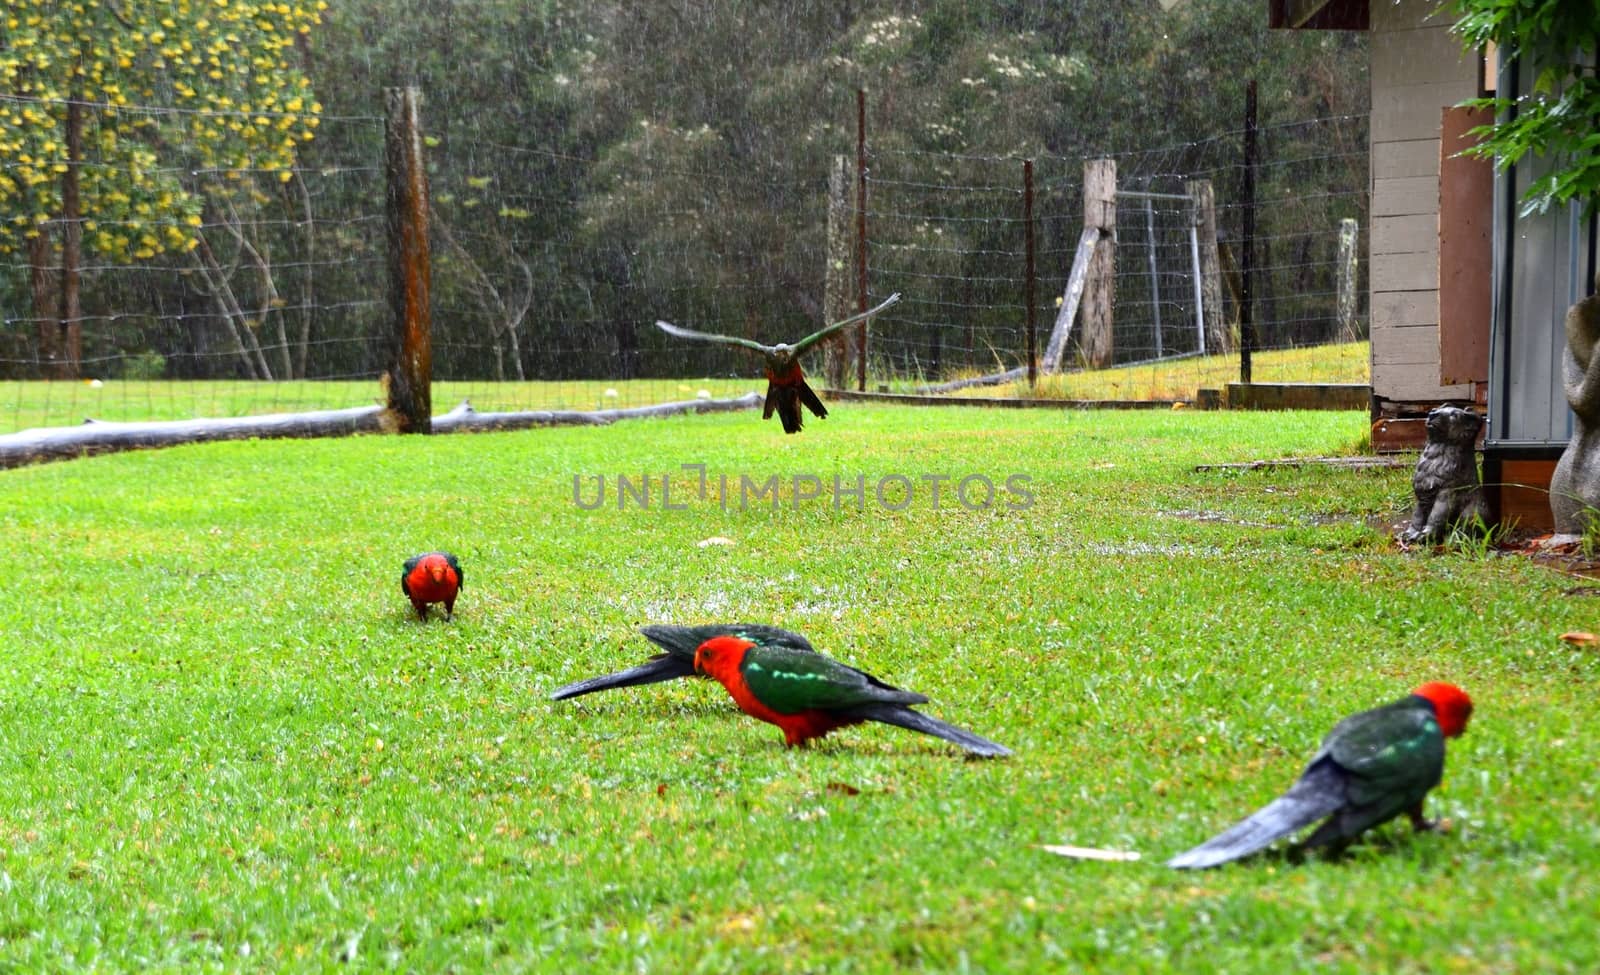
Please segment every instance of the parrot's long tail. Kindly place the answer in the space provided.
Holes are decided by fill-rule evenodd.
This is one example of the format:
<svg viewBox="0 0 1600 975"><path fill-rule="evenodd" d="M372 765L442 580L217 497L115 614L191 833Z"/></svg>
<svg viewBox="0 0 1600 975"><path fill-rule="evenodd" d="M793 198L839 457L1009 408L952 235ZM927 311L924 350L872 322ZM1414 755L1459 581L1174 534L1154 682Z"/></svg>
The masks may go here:
<svg viewBox="0 0 1600 975"><path fill-rule="evenodd" d="M800 402L818 418L826 418L828 414L827 409L815 392L804 379L800 379L797 390Z"/></svg>
<svg viewBox="0 0 1600 975"><path fill-rule="evenodd" d="M769 417L775 408L786 434L800 433L803 426L799 395L794 385L769 381L764 418Z"/></svg>
<svg viewBox="0 0 1600 975"><path fill-rule="evenodd" d="M654 657L644 664L615 673L595 677L564 685L551 693L552 700L561 700L608 689L649 684L690 676L694 673L692 661L665 654Z"/></svg>
<svg viewBox="0 0 1600 975"><path fill-rule="evenodd" d="M1166 866L1182 869L1195 869L1211 867L1247 856L1337 811L1346 801L1346 785L1344 773L1329 761L1313 765L1287 792L1233 827L1200 845L1171 858Z"/></svg>
<svg viewBox="0 0 1600 975"><path fill-rule="evenodd" d="M841 715L889 724L937 737L958 745L973 754L988 757L998 757L1012 755L1010 749L971 732L931 717L903 705L878 703L861 705L840 711Z"/></svg>

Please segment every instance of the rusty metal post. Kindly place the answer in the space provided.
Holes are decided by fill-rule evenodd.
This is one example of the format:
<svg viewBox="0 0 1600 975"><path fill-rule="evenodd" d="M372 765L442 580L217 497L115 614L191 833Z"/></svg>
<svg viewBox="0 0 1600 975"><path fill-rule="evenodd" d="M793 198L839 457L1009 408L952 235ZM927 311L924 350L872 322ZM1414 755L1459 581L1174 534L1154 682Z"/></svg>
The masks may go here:
<svg viewBox="0 0 1600 975"><path fill-rule="evenodd" d="M385 137L386 186L386 225L388 248L390 305L395 333L393 356L388 375L388 407L400 433L431 433L431 272L429 242L429 200L419 110L420 94L417 88L389 88L384 91L387 121Z"/></svg>
<svg viewBox="0 0 1600 975"><path fill-rule="evenodd" d="M866 117L864 89L857 89L857 176L856 206L857 268L857 299L858 313L868 311L868 271L866 197ZM858 391L864 392L866 388L867 336L868 322L864 321L857 327L857 375Z"/></svg>
<svg viewBox="0 0 1600 975"><path fill-rule="evenodd" d="M1252 383L1252 366L1251 355L1256 343L1253 291L1255 248L1257 140L1257 81L1250 78L1246 90L1246 113L1244 138L1243 203L1241 239L1241 289L1239 314L1240 328L1240 383L1247 384Z"/></svg>
<svg viewBox="0 0 1600 975"><path fill-rule="evenodd" d="M853 207L851 201L851 164L847 155L834 156L828 183L826 262L824 276L824 323L843 321L855 313L851 299L853 268L851 263ZM825 382L830 389L845 390L852 373L850 362L854 336L847 331L823 342Z"/></svg>
<svg viewBox="0 0 1600 975"><path fill-rule="evenodd" d="M66 135L67 167L62 176L62 232L59 318L54 377L58 379L78 379L81 362L82 340L82 318L80 288L83 221L80 198L81 172L84 159L83 136L86 112L81 79L75 83L73 92L67 104Z"/></svg>
<svg viewBox="0 0 1600 975"><path fill-rule="evenodd" d="M1024 293L1027 376L1030 388L1036 385L1038 363L1036 329L1036 282L1033 159L1024 160L1023 177L1023 211L1025 258Z"/></svg>

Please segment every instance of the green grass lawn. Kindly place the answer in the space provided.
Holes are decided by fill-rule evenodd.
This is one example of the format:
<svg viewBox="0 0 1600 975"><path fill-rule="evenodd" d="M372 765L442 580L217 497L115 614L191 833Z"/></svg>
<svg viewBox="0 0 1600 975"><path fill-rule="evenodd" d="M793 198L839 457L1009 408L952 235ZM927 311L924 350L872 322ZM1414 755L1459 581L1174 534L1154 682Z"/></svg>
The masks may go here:
<svg viewBox="0 0 1600 975"><path fill-rule="evenodd" d="M345 381L98 381L0 381L0 434L38 427L80 424L87 418L103 421L179 420L203 417L228 417L366 406L384 401L376 379ZM479 411L584 410L637 407L700 397L730 398L766 388L754 364L749 377L538 382L435 381L431 395L435 413L444 413L466 399ZM999 386L964 389L951 395L996 397L1095 400L1147 400L1194 399L1197 388L1221 388L1238 379L1238 357L1235 353L1100 370L1049 375L1032 388L1024 381ZM1259 382L1365 383L1369 373L1367 342L1258 352L1253 359L1253 378ZM909 392L923 383L908 378L888 384L894 392Z"/></svg>
<svg viewBox="0 0 1600 975"><path fill-rule="evenodd" d="M1199 356L1100 370L1085 370L1041 376L1031 388L1025 379L994 386L964 388L948 395L1081 400L1192 400L1200 388L1222 389L1240 378L1239 353L1232 352L1220 355ZM1252 356L1252 381L1260 383L1345 383L1364 384L1370 381L1370 349L1367 341L1295 348L1257 351ZM908 392L922 384L921 380L896 383L893 391Z"/></svg>
<svg viewBox="0 0 1600 975"><path fill-rule="evenodd" d="M1562 595L1574 580L1525 558L1398 551L1383 530L1409 507L1407 470L1194 472L1197 463L1348 451L1366 432L1363 414L929 410L845 404L792 438L750 412L502 434L228 443L117 455L0 473L0 524L7 550L0 646L0 971L396 971L1587 972L1600 971L1600 804L1594 698L1600 655L1557 640L1564 630L1597 628L1595 597ZM1428 806L1455 829L1421 837L1394 823L1336 863L1264 857L1205 873L1178 873L1159 866L1287 787L1333 722L1431 679L1452 679L1474 694L1479 710ZM933 699L926 710L1016 749L1005 761L968 761L942 742L879 725L842 730L810 750L784 750L778 729L739 715L719 686L686 680L551 704L550 689L648 656L638 624L741 618L798 628L829 653ZM711 477L867 479L868 504L782 498L778 507L696 497L685 463L704 463ZM432 546L455 550L467 573L455 621L417 624L397 586L401 560ZM652 507L581 509L572 479L652 476ZM1069 862L1034 848L1048 842L1140 851L1138 863ZM948 493L969 474L1001 486L993 508L969 511ZM874 486L897 473L917 486L902 511L877 506ZM1014 511L1002 482L1023 473L1034 504ZM937 511L921 475L950 475ZM661 476L672 476L676 511L659 508Z"/></svg>
<svg viewBox="0 0 1600 975"><path fill-rule="evenodd" d="M385 401L377 379L353 381L99 381L0 381L0 433L45 426L75 425L89 418L104 421L182 420L203 417L229 417L367 406ZM698 378L635 380L571 380L552 382L435 381L431 394L434 413L444 413L466 399L479 411L502 411L556 409L587 410L633 407L696 399L703 391L716 398L735 397L766 388L763 379Z"/></svg>

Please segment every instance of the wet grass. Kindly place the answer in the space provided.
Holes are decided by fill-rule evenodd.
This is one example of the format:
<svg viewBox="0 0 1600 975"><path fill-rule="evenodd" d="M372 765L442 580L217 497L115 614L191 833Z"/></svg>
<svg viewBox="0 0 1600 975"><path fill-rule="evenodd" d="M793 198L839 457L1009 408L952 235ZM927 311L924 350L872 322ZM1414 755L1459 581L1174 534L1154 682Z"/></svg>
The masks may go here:
<svg viewBox="0 0 1600 975"><path fill-rule="evenodd" d="M1193 471L1194 464L1347 451L1365 432L1363 415L937 410L842 405L795 438L747 413L506 434L218 444L106 457L0 473L0 521L8 551L0 636L0 969L22 971L792 971L1589 972L1600 968L1600 822L1593 758L1600 748L1592 701L1600 656L1556 639L1566 629L1594 629L1595 600L1559 595L1569 580L1519 558L1399 552L1375 524L1400 521L1409 502L1407 470ZM1395 824L1335 863L1267 858L1195 875L1158 866L1285 787L1333 721L1438 677L1466 686L1480 709L1429 806L1455 829L1419 838ZM1014 759L973 763L942 743L883 726L846 729L809 751L785 751L777 730L739 715L718 687L688 680L551 704L553 686L643 659L640 623L740 617L791 626L834 655L930 696L929 711L1015 748ZM468 577L454 623L416 624L396 583L402 559L432 546L459 553ZM1137 863L1072 862L1040 852L1041 842L1139 850ZM651 507L616 502L616 475L652 480ZM777 500L740 501L742 477L785 484ZM821 497L795 500L796 476L823 483Z"/></svg>
<svg viewBox="0 0 1600 975"><path fill-rule="evenodd" d="M110 380L69 381L0 381L0 434L36 427L74 425L90 418L101 421L179 420L206 417L228 417L366 406L384 402L377 380L260 382L256 381ZM543 410L590 410L644 406L701 397L729 398L766 389L758 365L752 363L748 377L530 382L436 381L431 394L435 413L443 413L466 399L479 411ZM1199 388L1222 388L1238 378L1238 354L1174 360L1157 364L1046 376L1032 389L1025 382L957 391L956 395L1081 400L1193 400ZM1259 382L1366 383L1369 370L1367 342L1255 353L1252 376ZM909 392L921 382L903 379L890 385L895 392ZM980 374L977 369L950 378Z"/></svg>
<svg viewBox="0 0 1600 975"><path fill-rule="evenodd" d="M1126 400L1194 400L1200 388L1223 389L1230 383L1239 381L1240 365L1238 352L1221 355L1197 356L1154 363L1044 375L1031 388L1025 379L994 386L973 387L954 391L949 395L1105 401ZM1252 381L1260 383L1366 384L1370 381L1369 343L1364 341L1310 347L1256 351L1252 357ZM920 383L902 383L895 391L909 391ZM954 379L978 375L982 370L972 370L965 374L949 376Z"/></svg>
<svg viewBox="0 0 1600 975"><path fill-rule="evenodd" d="M0 381L0 433L45 426L75 425L89 418L101 421L181 420L204 417L231 417L367 406L385 402L378 380L272 382L205 380L189 381L167 380ZM704 393L717 398L740 396L750 391L764 391L765 384L755 369L756 379L573 380L544 382L435 382L431 393L435 413L444 413L466 399L479 411L544 410L589 410L632 407L695 399Z"/></svg>

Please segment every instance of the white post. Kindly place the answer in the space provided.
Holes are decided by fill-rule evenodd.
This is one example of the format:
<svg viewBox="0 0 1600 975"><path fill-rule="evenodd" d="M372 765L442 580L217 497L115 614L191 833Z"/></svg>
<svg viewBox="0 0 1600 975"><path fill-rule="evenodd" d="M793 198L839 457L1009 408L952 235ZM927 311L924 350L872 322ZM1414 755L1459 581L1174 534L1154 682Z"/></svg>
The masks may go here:
<svg viewBox="0 0 1600 975"><path fill-rule="evenodd" d="M1188 232L1191 256L1194 306L1194 317L1197 336L1197 351L1202 355L1206 353L1204 302L1199 241L1199 216L1197 211L1189 222Z"/></svg>

